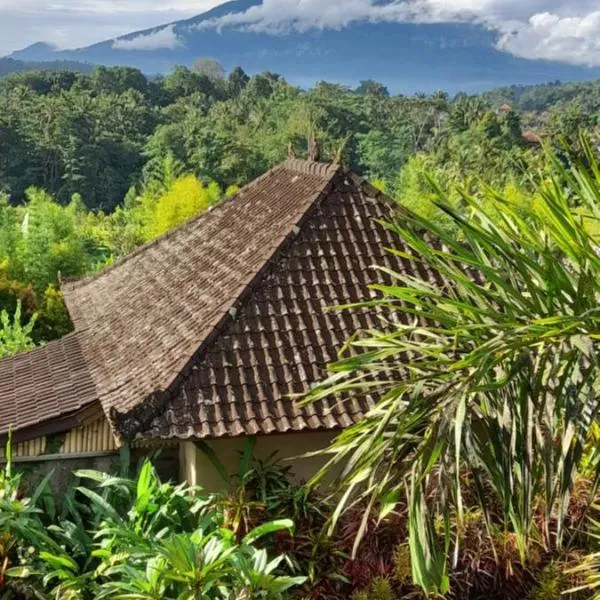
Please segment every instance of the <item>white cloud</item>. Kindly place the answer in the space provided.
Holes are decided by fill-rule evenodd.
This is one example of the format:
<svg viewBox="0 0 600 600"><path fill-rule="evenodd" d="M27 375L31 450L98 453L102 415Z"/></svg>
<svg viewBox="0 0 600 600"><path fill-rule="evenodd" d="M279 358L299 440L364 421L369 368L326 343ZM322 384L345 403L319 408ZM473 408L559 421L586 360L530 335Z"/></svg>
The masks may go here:
<svg viewBox="0 0 600 600"><path fill-rule="evenodd" d="M524 58L553 60L591 66L600 66L600 11L595 11L582 17L561 17L557 14L547 13L539 13L534 15L525 23L514 24L513 30L504 32L498 43L498 48Z"/></svg>
<svg viewBox="0 0 600 600"><path fill-rule="evenodd" d="M283 33L290 30L339 29L357 22L406 22L429 23L460 22L478 23L498 33L498 49L526 58L555 60L600 67L600 0L264 0L263 4L238 15L230 15L205 25L209 27L236 27L253 31ZM0 0L0 55L38 41L52 42L61 48L72 48L118 37L134 31L161 26L159 31L131 41L130 50L172 47L177 34L163 25L193 16L220 4L220 0Z"/></svg>
<svg viewBox="0 0 600 600"><path fill-rule="evenodd" d="M221 0L42 0L0 0L0 56L22 48L34 42L44 41L52 43L63 49L81 47L97 42L115 38L132 32L154 27L160 27L177 20L191 17L201 13L219 4Z"/></svg>
<svg viewBox="0 0 600 600"><path fill-rule="evenodd" d="M146 34L142 34L130 39L118 39L114 40L112 47L116 49L132 51L149 51L161 49L174 49L184 45L184 41L175 31L174 25L170 25Z"/></svg>
<svg viewBox="0 0 600 600"><path fill-rule="evenodd" d="M214 27L220 29L233 26L248 31L279 34L294 30L302 32L312 29L339 29L357 22L445 23L452 22L468 22L480 24L498 33L497 48L524 58L553 60L600 67L600 0L390 0L383 2L376 0L329 0L325 3L321 0L264 0L261 5L252 7L243 13L233 14L202 24L202 28Z"/></svg>

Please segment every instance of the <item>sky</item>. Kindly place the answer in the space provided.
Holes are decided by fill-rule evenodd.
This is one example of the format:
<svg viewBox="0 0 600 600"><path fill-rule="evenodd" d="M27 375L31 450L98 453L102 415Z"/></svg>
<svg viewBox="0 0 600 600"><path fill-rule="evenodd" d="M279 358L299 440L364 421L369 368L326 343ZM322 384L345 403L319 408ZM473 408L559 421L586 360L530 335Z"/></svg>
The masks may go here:
<svg viewBox="0 0 600 600"><path fill-rule="evenodd" d="M202 26L222 29L232 27L281 35L290 30L339 29L356 22L406 22L429 23L462 22L477 23L497 34L497 47L501 50L523 58L557 60L579 65L600 66L600 0L326 0L264 0L262 5L250 9L244 13L227 16ZM49 42L61 48L72 48L116 37L133 31L164 24L201 13L218 4L218 0L74 0L0 0L0 56L39 40ZM179 32L172 27L164 27L151 34L128 41L117 41L114 46L134 51L158 48L173 48L184 42Z"/></svg>
<svg viewBox="0 0 600 600"><path fill-rule="evenodd" d="M0 0L0 57L36 42L42 41L54 44L61 48L74 48L109 39L135 31L164 24L201 13L221 3L219 0L21 0Z"/></svg>

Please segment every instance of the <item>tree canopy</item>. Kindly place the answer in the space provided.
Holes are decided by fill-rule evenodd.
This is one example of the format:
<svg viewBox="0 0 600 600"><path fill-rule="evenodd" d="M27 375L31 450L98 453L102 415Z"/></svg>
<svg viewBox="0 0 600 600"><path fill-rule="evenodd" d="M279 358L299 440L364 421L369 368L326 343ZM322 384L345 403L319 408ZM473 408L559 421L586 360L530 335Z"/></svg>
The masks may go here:
<svg viewBox="0 0 600 600"><path fill-rule="evenodd" d="M163 77L149 78L129 67L94 67L89 74L66 70L17 72L0 79L0 308L12 312L21 299L25 316L40 312L36 328L40 340L64 333L69 321L58 312L60 277L77 277L101 267L206 208L224 193L241 187L292 153L306 157L311 140L317 140L322 160L339 160L418 213L436 217L453 226L433 203L430 176L449 189L465 188L484 202L483 187L491 184L513 197L515 203L528 203L529 174L544 167L538 144L531 144L521 133L530 128L558 149L568 137L571 151L578 150L578 129L585 128L593 137L600 103L593 103L595 84L550 87L557 102L534 114L521 112L514 96L547 92L544 86L511 95L504 91L476 96L460 94L451 100L445 92L409 97L392 94L377 81L363 81L356 90L322 81L308 91L289 84L282 76L268 72L249 76L239 66L225 76L220 65L203 58L191 69L179 67ZM451 200L458 209L464 204L456 192Z"/></svg>

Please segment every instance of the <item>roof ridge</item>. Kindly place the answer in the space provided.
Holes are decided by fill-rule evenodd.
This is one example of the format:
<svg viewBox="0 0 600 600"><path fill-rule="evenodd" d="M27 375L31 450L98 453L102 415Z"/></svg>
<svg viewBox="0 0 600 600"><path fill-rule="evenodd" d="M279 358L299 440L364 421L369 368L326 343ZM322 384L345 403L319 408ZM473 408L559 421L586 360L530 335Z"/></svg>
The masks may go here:
<svg viewBox="0 0 600 600"><path fill-rule="evenodd" d="M119 258L113 263L96 272L92 273L80 278L66 278L61 281L61 288L64 290L74 290L100 278L116 269L122 265L127 263L150 248L160 245L161 243L174 237L186 231L215 211L220 209L225 205L233 201L255 187L260 183L280 170L284 169L287 161L273 167L262 175L247 184L235 194L230 197L224 197L220 201L201 212L187 221L136 248L131 252Z"/></svg>
<svg viewBox="0 0 600 600"><path fill-rule="evenodd" d="M333 163L328 163L296 158L289 158L280 165L286 169L305 174L327 178L333 176L341 167L340 165Z"/></svg>
<svg viewBox="0 0 600 600"><path fill-rule="evenodd" d="M377 200L385 203L395 210L401 213L405 211L404 207L388 193L376 187L366 179L353 171L346 169L344 172L346 177L353 181L353 183L367 195Z"/></svg>
<svg viewBox="0 0 600 600"><path fill-rule="evenodd" d="M247 184L233 196L222 199L217 203L173 229L166 232L153 240L145 243L126 255L118 259L112 264L107 266L99 271L80 278L64 279L61 286L63 290L73 290L100 278L143 253L148 249L159 245L165 241L188 230L208 215L238 198L261 183L267 178L282 170L289 170L304 174L326 178L331 178L341 169L340 165L301 159L288 159L273 167L262 175Z"/></svg>

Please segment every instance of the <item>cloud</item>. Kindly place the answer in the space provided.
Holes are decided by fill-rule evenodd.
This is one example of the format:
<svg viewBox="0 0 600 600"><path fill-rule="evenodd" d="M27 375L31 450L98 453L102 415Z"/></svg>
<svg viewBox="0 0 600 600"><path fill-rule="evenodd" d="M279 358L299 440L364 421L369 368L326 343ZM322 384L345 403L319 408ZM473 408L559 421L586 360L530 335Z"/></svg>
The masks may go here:
<svg viewBox="0 0 600 600"><path fill-rule="evenodd" d="M169 23L197 15L219 4L222 0L164 0L158 1L138 0L0 0L0 56L22 48L34 42L45 41L55 44L62 49L81 47L97 42L116 38L132 32L157 27L163 27Z"/></svg>
<svg viewBox="0 0 600 600"><path fill-rule="evenodd" d="M264 0L263 4L253 7L242 13L230 15L205 23L201 27L219 28L234 27L245 30L278 34L315 29L340 29L358 22L446 23L451 22L477 23L497 33L497 49L525 58L554 60L600 67L600 0L326 0ZM0 0L0 55L38 41L52 42L62 49L85 46L94 42L117 38L133 31L156 27L162 28L147 36L124 42L129 50L173 47L177 33L164 28L165 24L193 16L220 4L223 0L166 0L150 2L143 0Z"/></svg>
<svg viewBox="0 0 600 600"><path fill-rule="evenodd" d="M321 0L264 0L261 5L253 6L243 13L231 14L200 24L200 28L238 28L246 31L276 34L284 34L290 31L304 32L313 29L340 29L359 22L438 23L462 22L479 24L498 34L497 48L523 58L554 60L590 66L600 66L600 0L390 0L383 2L376 0L329 0L325 3Z"/></svg>
<svg viewBox="0 0 600 600"><path fill-rule="evenodd" d="M505 32L500 38L497 45L500 49L525 58L554 60L568 63L595 67L600 66L600 38L597 34L600 30L600 11L595 11L582 17L563 17L550 13L539 13L533 16L524 24L519 23L515 24L513 30Z"/></svg>
<svg viewBox="0 0 600 600"><path fill-rule="evenodd" d="M116 49L131 51L149 51L163 49L175 49L184 45L184 40L175 31L175 25L171 25L146 34L141 34L133 38L127 39L118 39L114 40L112 47Z"/></svg>

